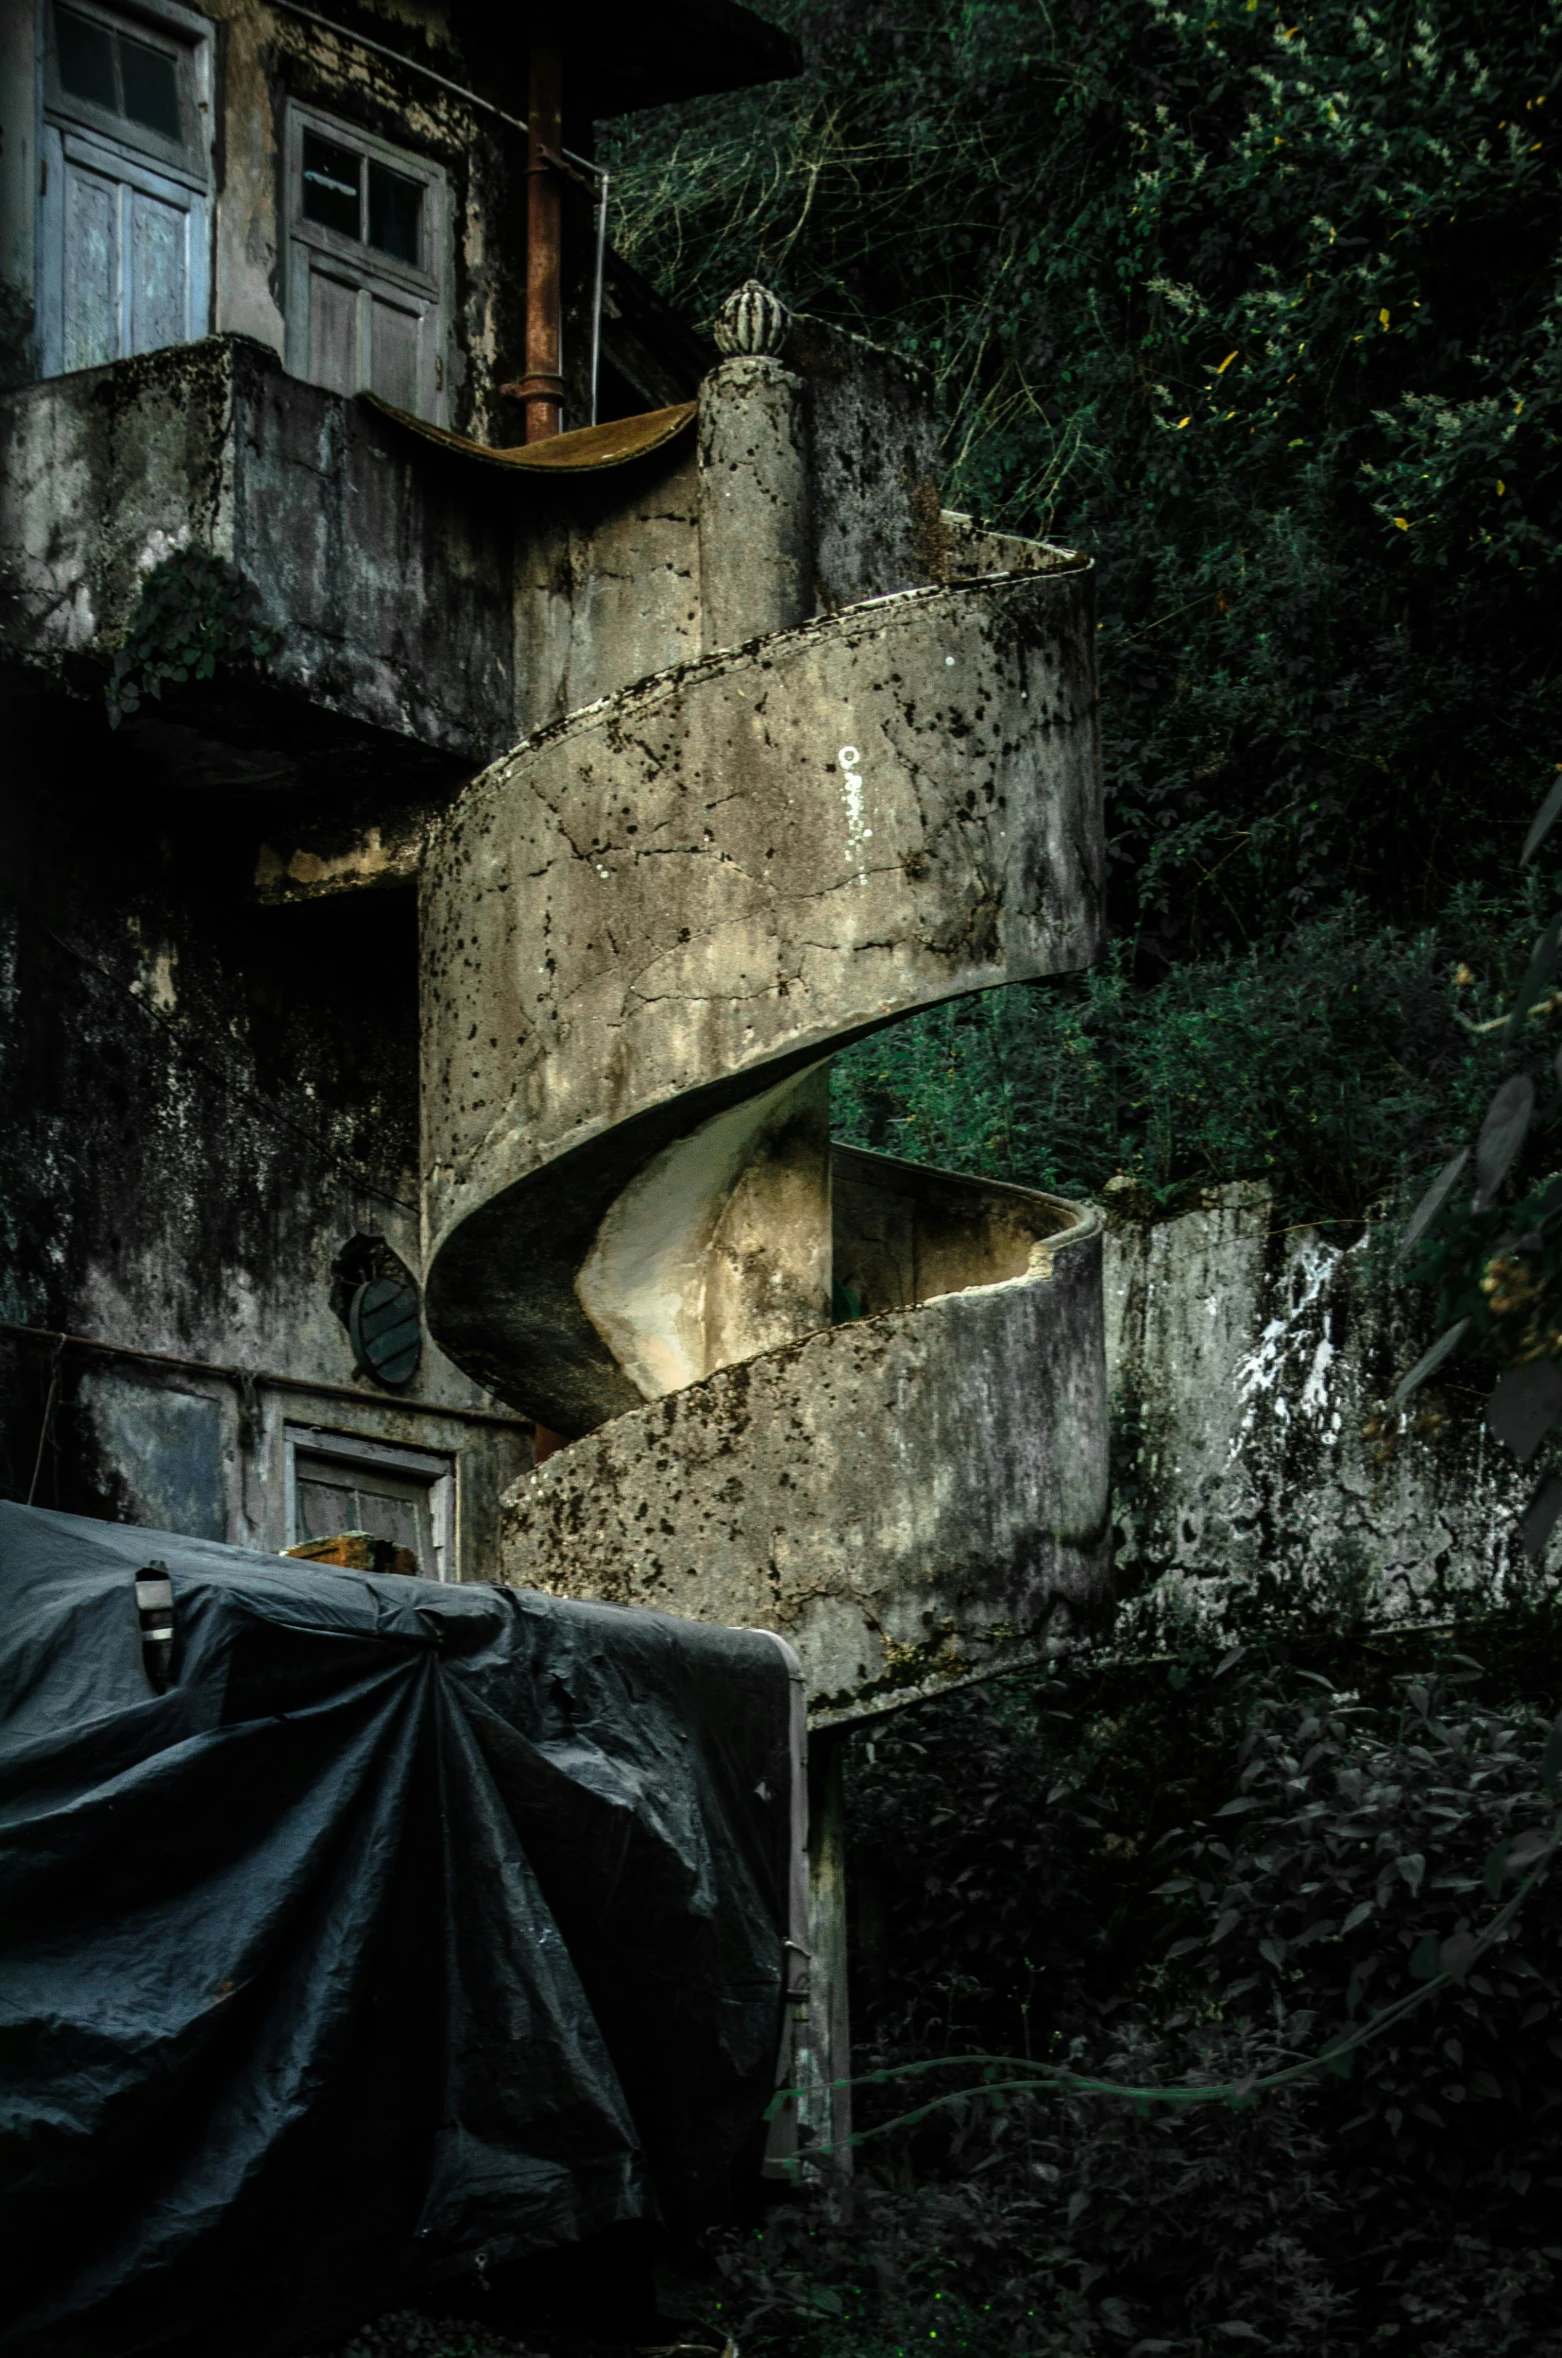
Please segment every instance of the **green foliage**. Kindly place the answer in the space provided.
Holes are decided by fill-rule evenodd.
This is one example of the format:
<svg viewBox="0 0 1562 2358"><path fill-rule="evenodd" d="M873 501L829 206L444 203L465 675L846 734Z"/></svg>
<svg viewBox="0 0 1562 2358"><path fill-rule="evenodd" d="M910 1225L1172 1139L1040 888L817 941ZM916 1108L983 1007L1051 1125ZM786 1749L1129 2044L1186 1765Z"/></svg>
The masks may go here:
<svg viewBox="0 0 1562 2358"><path fill-rule="evenodd" d="M1439 916L1455 886L1505 866L1538 778L1557 760L1556 526L1562 478L1562 214L1552 117L1562 97L1562 11L1550 0L1482 10L1471 0L1333 0L1293 13L1263 0L1101 2L784 0L809 60L800 82L664 117L628 117L614 135L619 243L680 302L702 313L753 271L793 302L927 361L940 384L951 498L1013 528L1057 534L1096 555L1115 924L1164 956L1273 937L1352 890L1401 923Z"/></svg>
<svg viewBox="0 0 1562 2358"><path fill-rule="evenodd" d="M1562 1357L1562 1180L1551 1180L1519 1202L1498 1204L1483 1212L1467 1211L1462 1204L1452 1209L1417 1260L1417 1273L1439 1286L1436 1323L1442 1330L1464 1321L1469 1343L1502 1362L1521 1364L1546 1356Z"/></svg>
<svg viewBox="0 0 1562 2358"><path fill-rule="evenodd" d="M1491 1097L1476 1136L1432 1183L1405 1231L1402 1249L1414 1247L1411 1275L1437 1284L1440 1338L1399 1384L1398 1403L1459 1351L1475 1349L1504 1368L1485 1406L1488 1428L1525 1465L1562 1423L1562 1180L1555 1175L1557 1143L1562 1131L1562 1056L1551 1058L1562 993L1552 987L1562 955L1562 911L1559 907L1539 934L1500 1013L1474 1030L1498 1041L1507 1074ZM1521 1522L1522 1543L1532 1559L1539 1557L1562 1511L1562 1471L1546 1465ZM1521 858L1525 864L1540 849L1562 812L1562 786L1556 786L1534 816ZM1472 970L1461 965L1460 977L1475 980Z"/></svg>
<svg viewBox="0 0 1562 2358"><path fill-rule="evenodd" d="M1548 1682L1562 1630L1549 1607L1489 1632L1505 1680L1448 1651L1408 1673L1382 1647L1349 1657L1350 1689L1297 1667L1091 1664L947 1700L857 1742L852 1775L859 2067L986 2048L1058 2059L1117 2080L1170 2086L1283 2071L1446 1969L1456 1977L1354 2057L1351 2077L1320 2077L1252 2102L1172 2110L1067 2094L993 2102L973 2072L964 2106L860 2151L855 2217L845 2232L803 2209L728 2247L724 2309L745 2339L838 2358L940 2342L971 2351L1215 2350L1253 2339L1299 2358L1388 2346L1442 2353L1562 2351L1556 2327L1556 2116L1562 2104L1562 1890L1549 1877L1557 1747L1529 1693ZM1467 1943L1528 1875L1539 1875L1522 1908L1488 1952L1470 1963ZM866 2118L905 2108L904 2086L860 2091Z"/></svg>
<svg viewBox="0 0 1562 2358"><path fill-rule="evenodd" d="M848 1141L948 1168L975 1171L1073 1196L1096 1196L1114 1175L1132 1180L1135 1196L1163 1209L1196 1188L1238 1176L1269 1180L1285 1219L1359 1220L1380 1197L1446 1153L1446 1138L1468 1125L1502 1061L1498 1043L1470 1032L1467 1009L1486 1005L1481 989L1452 983L1456 960L1438 934L1378 924L1350 903L1271 946L1172 969L1154 991L1135 990L1123 950L1077 982L1010 988L935 1010L862 1042L837 1059L832 1078L834 1128ZM1523 911L1480 911L1466 898L1467 936L1484 924L1497 984L1522 969L1533 929Z"/></svg>
<svg viewBox="0 0 1562 2358"><path fill-rule="evenodd" d="M132 623L116 656L105 698L112 727L136 711L145 697L160 698L165 686L212 681L220 669L249 668L266 663L275 652L279 634L254 619L255 593L232 566L202 548L187 546L174 552L147 575Z"/></svg>

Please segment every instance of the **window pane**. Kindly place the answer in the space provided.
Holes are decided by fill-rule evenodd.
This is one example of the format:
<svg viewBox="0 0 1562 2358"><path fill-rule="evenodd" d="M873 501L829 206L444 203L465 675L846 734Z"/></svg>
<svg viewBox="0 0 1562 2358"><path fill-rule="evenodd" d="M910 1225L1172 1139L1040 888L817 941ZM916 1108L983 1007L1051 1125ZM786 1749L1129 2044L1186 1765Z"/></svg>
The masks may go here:
<svg viewBox="0 0 1562 2358"><path fill-rule="evenodd" d="M129 119L176 143L182 139L176 65L172 56L120 34L120 60L123 91L123 111Z"/></svg>
<svg viewBox="0 0 1562 2358"><path fill-rule="evenodd" d="M369 170L369 244L396 258L418 266L421 262L421 214L423 198L423 185L372 161Z"/></svg>
<svg viewBox="0 0 1562 2358"><path fill-rule="evenodd" d="M58 9L55 16L60 84L67 93L118 114L119 110L114 71L112 36L105 28L68 10Z"/></svg>
<svg viewBox="0 0 1562 2358"><path fill-rule="evenodd" d="M355 239L361 238L360 193L361 158L356 154L307 131L303 141L303 209L304 217Z"/></svg>

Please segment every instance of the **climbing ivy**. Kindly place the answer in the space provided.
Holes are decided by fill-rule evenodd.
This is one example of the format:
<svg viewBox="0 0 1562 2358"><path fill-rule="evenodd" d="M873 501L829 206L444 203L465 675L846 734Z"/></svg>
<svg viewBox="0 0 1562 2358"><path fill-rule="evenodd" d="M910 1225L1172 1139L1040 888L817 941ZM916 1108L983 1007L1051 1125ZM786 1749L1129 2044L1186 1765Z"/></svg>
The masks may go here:
<svg viewBox="0 0 1562 2358"><path fill-rule="evenodd" d="M138 710L145 696L160 700L164 687L212 680L220 670L254 668L271 660L280 634L257 619L255 591L231 565L203 548L188 546L176 551L147 573L132 622L115 657L105 696L111 727Z"/></svg>

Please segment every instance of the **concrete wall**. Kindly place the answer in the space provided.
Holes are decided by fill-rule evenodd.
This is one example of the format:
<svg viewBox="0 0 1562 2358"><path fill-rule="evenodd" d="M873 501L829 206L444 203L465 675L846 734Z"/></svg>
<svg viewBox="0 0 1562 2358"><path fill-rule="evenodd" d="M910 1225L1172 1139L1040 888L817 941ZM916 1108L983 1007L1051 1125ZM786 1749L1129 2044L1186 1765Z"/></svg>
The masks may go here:
<svg viewBox="0 0 1562 2358"><path fill-rule="evenodd" d="M147 574L178 547L198 546L230 562L255 594L256 619L277 632L268 683L354 721L474 766L515 735L511 561L526 487L443 457L364 403L294 380L262 345L211 338L10 393L0 415L0 589L11 656L54 676L71 655L107 660L134 620Z"/></svg>
<svg viewBox="0 0 1562 2358"><path fill-rule="evenodd" d="M91 1351L0 1330L0 1489L14 1498L271 1548L285 1544L284 1427L294 1424L454 1457L457 1559L471 1577L492 1572L498 1491L531 1461L531 1436L425 1340L422 1365L403 1395L356 1374L349 1337L332 1306L331 1258L349 1233L378 1230L414 1272L418 1265L416 922L410 890L293 911L256 908L227 810L161 790L111 736L98 709L53 699L11 710L0 901L0 1320L115 1347Z"/></svg>
<svg viewBox="0 0 1562 2358"><path fill-rule="evenodd" d="M1126 1600L1123 1642L1153 1641L1184 1616L1232 1633L1340 1611L1441 1621L1495 1599L1526 1577L1512 1534L1530 1484L1509 1455L1490 1440L1479 1412L1486 1383L1456 1362L1447 1381L1424 1386L1401 1417L1388 1412L1387 1396L1429 1342L1422 1299L1396 1284L1392 1228L1341 1245L1312 1228L1280 1229L1266 1188L1244 1183L1213 1191L1203 1207L1155 1224L1111 1212L1105 1259L1108 1362L1114 1425L1114 1513L1118 1594Z"/></svg>

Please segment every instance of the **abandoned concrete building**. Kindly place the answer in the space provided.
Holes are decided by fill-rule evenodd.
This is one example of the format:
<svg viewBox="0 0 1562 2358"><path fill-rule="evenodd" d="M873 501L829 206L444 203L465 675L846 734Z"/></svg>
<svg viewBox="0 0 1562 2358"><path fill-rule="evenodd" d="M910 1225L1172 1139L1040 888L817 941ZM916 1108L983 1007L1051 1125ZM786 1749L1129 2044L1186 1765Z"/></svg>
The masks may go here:
<svg viewBox="0 0 1562 2358"><path fill-rule="evenodd" d="M1101 1593L1109 1548L1099 1220L1091 1209L830 1146L829 1058L847 1042L938 1000L1083 966L1099 948L1101 832L1090 564L1077 553L991 534L939 506L930 390L900 361L742 287L706 330L673 316L611 250L595 122L795 71L788 39L730 0L553 12L262 0L13 0L1 29L0 566L6 683L3 1473L12 1499L277 1552L361 1530L429 1578L509 1584L775 1630L797 1649L815 1728L835 1727L1033 1656ZM816 1829L816 1874L829 1883L829 1801Z"/></svg>

